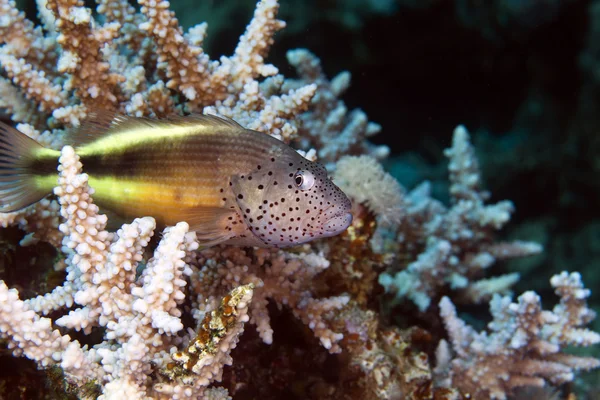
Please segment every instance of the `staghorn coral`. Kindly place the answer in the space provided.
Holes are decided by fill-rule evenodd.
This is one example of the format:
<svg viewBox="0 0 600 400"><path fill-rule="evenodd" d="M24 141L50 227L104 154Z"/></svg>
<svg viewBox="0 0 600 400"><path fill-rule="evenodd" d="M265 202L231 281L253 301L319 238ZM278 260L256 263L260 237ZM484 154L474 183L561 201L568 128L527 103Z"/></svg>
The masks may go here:
<svg viewBox="0 0 600 400"><path fill-rule="evenodd" d="M561 302L551 311L542 310L540 297L533 292L524 292L514 304L509 297L494 296L490 304L493 321L488 324L489 332L477 332L457 317L455 307L446 296L440 301L440 311L450 338L455 356L450 355L447 342L442 341L438 348L438 364L436 368L440 383L458 387L463 394L478 398L506 399L514 388L525 386L543 387L548 383L557 385L574 380L574 371L600 367L600 360L589 357L581 357L561 352L565 346L588 346L600 342L600 335L583 327L595 317L595 313L587 307L586 300L591 292L584 288L579 274L564 272L551 278L551 283Z"/></svg>
<svg viewBox="0 0 600 400"><path fill-rule="evenodd" d="M263 341L268 344L273 343L273 330L270 325L269 315L266 308L268 299L273 299L280 308L284 306L290 307L294 315L310 327L326 349L333 353L341 351L338 343L345 335L332 331L327 325L327 320L332 318L332 313L346 305L349 300L347 295L334 296L322 299L315 298L311 285L314 277L329 267L329 262L323 255L310 252L304 252L297 254L281 250L261 249L249 250L238 248L221 248L217 247L202 251L191 264L198 266L198 276L195 291L201 294L197 302L197 310L202 311L205 307L201 301L211 304L221 297L223 292L240 284L255 284L254 302L250 305L251 315L250 323L255 325Z"/></svg>
<svg viewBox="0 0 600 400"><path fill-rule="evenodd" d="M254 284L250 284L243 286L239 286L222 298L218 309L206 313L199 327L198 334L187 346L183 351L172 354L173 362L168 364L161 373L173 381L181 381L192 386L197 379L196 375L202 375L202 385L207 385L213 380L222 380L223 365L231 365L232 360L227 350L235 347L239 337L243 331L244 323L248 321L248 304L252 299ZM177 385L169 384L160 384L155 388L158 392L173 395L180 389Z"/></svg>
<svg viewBox="0 0 600 400"><path fill-rule="evenodd" d="M350 73L342 72L329 81L322 70L319 59L307 49L298 49L287 53L288 62L295 67L300 77L299 81L291 80L286 81L284 88L295 88L309 82L315 85L318 91L317 95L313 97L311 110L299 116L302 123L300 130L300 147L307 147L312 146L318 149L318 158L325 163L331 163L339 159L342 155L353 154L370 154L379 159L385 158L389 153L389 149L386 145L378 146L370 144L366 139L376 134L381 130L381 126L368 120L366 114L360 110L348 111L346 106L339 98L350 85Z"/></svg>
<svg viewBox="0 0 600 400"><path fill-rule="evenodd" d="M463 301L479 303L487 300L495 293L506 293L519 277L516 273L481 280L484 271L499 260L536 254L543 249L536 243L518 241L508 242L494 242L494 232L502 228L509 220L514 208L510 201L502 201L492 205L484 205L490 194L482 190L478 165L466 129L460 125L454 132L452 147L445 152L449 159L451 205L449 209L429 196L429 185L425 182L402 197L404 215L398 227L397 237L401 253L412 255L403 269L395 273L386 272L380 275L379 281L386 290L394 295L396 301L407 298L414 302L421 311L425 311L430 305L433 298L447 286L458 292L457 297Z"/></svg>

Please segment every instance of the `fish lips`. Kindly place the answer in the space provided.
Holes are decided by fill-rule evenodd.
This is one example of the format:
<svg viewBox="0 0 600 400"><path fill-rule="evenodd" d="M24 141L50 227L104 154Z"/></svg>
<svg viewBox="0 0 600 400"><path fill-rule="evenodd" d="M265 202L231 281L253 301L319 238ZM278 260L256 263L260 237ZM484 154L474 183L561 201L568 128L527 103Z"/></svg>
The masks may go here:
<svg viewBox="0 0 600 400"><path fill-rule="evenodd" d="M343 212L333 216L333 217L327 220L323 225L323 231L327 232L328 236L333 236L338 234L344 231L349 227L353 220L353 215L349 212Z"/></svg>

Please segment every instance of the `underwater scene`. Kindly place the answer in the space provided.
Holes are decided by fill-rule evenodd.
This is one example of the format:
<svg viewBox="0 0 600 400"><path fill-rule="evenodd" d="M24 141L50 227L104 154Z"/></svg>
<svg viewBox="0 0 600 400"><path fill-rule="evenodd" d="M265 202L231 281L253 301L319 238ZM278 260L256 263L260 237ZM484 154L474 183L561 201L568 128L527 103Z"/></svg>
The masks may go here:
<svg viewBox="0 0 600 400"><path fill-rule="evenodd" d="M0 400L75 399L206 399L573 400L600 399L600 173L600 0L17 0L0 0Z"/></svg>

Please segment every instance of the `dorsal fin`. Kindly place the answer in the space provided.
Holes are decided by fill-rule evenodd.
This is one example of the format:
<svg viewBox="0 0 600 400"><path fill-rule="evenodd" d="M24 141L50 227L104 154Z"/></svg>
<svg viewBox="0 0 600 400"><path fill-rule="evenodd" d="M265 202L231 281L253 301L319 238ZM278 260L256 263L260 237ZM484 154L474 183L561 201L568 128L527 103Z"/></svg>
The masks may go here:
<svg viewBox="0 0 600 400"><path fill-rule="evenodd" d="M114 133L114 128L121 125L126 122L127 119L131 118L112 111L103 110L89 112L84 120L79 127L73 128L68 131L65 136L64 143L77 147L85 145L94 141L100 138Z"/></svg>
<svg viewBox="0 0 600 400"><path fill-rule="evenodd" d="M180 125L200 125L218 127L227 127L233 129L245 129L245 128L232 119L227 117L208 114L191 114L186 116L170 116L164 121Z"/></svg>
<svg viewBox="0 0 600 400"><path fill-rule="evenodd" d="M128 116L110 111L103 110L88 113L87 117L83 122L80 127L73 129L66 134L65 143L78 147L80 147L95 141L103 137L119 133L135 132L141 127L152 129L161 129L177 126L188 126L223 127L238 130L244 128L232 119L227 118L214 115L193 114L186 116L170 116L165 119L155 119L135 117Z"/></svg>

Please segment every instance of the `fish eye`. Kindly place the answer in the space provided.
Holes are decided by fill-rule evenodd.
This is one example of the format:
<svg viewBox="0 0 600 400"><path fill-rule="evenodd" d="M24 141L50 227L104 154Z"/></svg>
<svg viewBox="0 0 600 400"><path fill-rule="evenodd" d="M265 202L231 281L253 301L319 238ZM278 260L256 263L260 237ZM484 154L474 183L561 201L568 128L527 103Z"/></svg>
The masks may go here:
<svg viewBox="0 0 600 400"><path fill-rule="evenodd" d="M314 185L315 179L313 174L308 171L299 170L295 173L294 178L294 182L297 188L304 191L310 189Z"/></svg>

